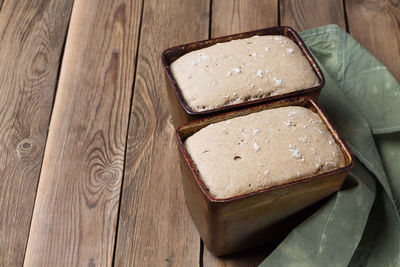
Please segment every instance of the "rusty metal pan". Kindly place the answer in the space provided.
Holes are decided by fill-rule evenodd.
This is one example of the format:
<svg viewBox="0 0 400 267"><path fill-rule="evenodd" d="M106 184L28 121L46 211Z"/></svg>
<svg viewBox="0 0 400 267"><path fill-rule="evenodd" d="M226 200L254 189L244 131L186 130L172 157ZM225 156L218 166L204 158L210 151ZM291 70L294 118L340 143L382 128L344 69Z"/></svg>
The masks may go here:
<svg viewBox="0 0 400 267"><path fill-rule="evenodd" d="M171 111L175 127L183 123L200 118L228 111L271 101L290 97L301 96L308 96L316 100L325 82L324 76L320 68L307 47L296 31L287 26L278 26L226 36L196 42L177 46L166 49L162 54L161 58L166 77L167 87L171 109L176 109L176 111ZM184 99L180 88L172 73L170 66L174 61L186 53L211 46L220 43L227 42L232 40L249 38L256 35L282 35L294 41L298 46L308 61L319 81L319 85L310 88L306 88L297 91L279 95L271 96L236 104L233 104L214 109L202 111L195 111L190 108Z"/></svg>
<svg viewBox="0 0 400 267"><path fill-rule="evenodd" d="M346 176L353 164L353 157L349 148L320 108L310 97L302 97L282 100L202 119L177 127L175 136L180 152L181 159L182 179L186 204L195 224L207 247L211 252L217 255L223 255L270 241L274 241L279 234L287 231L289 223L285 219L295 215L302 210L339 190ZM195 165L184 146L185 139L210 124L268 109L294 105L306 107L318 115L321 119L342 151L345 158L345 166L326 173L309 176L249 193L223 199L216 199L208 191L202 181Z"/></svg>

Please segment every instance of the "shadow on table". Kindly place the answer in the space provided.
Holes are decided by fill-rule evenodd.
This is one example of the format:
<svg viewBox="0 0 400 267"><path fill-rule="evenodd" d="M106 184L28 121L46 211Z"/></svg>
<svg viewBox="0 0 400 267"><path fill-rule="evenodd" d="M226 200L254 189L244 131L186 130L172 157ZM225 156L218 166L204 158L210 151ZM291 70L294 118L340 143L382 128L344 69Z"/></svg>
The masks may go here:
<svg viewBox="0 0 400 267"><path fill-rule="evenodd" d="M331 197L328 197L294 214L280 222L272 227L272 232L276 232L281 234L275 240L267 244L245 250L235 253L219 257L212 255L204 246L203 261L203 266L210 266L219 265L215 263L219 263L223 266L258 266L264 259L268 257L290 232L294 228L304 221L328 201ZM276 231L273 230L276 226Z"/></svg>

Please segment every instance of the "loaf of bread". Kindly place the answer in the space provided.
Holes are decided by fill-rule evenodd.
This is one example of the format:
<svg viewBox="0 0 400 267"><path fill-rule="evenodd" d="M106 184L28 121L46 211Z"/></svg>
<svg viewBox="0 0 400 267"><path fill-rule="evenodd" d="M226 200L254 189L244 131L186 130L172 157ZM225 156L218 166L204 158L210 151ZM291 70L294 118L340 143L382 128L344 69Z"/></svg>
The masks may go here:
<svg viewBox="0 0 400 267"><path fill-rule="evenodd" d="M312 68L300 49L293 41L286 37L277 35L255 36L250 38L235 40L215 45L188 53L179 58L171 64L171 70L180 88L185 101L192 110L199 111L215 109L220 107L244 102L275 95L279 95L319 85L319 81Z"/></svg>
<svg viewBox="0 0 400 267"><path fill-rule="evenodd" d="M299 106L290 106L262 111L220 122L206 126L185 140L184 144L199 172L201 178L212 196L218 199L228 198L252 192L269 187L285 183L316 174L324 173L344 166L345 163L343 153L318 115L310 110Z"/></svg>

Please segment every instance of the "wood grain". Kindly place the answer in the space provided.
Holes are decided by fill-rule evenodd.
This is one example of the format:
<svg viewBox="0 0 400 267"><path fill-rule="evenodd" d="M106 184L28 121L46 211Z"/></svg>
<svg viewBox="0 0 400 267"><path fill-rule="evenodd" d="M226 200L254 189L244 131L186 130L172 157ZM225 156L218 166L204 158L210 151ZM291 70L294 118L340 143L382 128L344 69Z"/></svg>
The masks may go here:
<svg viewBox="0 0 400 267"><path fill-rule="evenodd" d="M145 0L144 6L141 37L139 47L139 56L129 128L124 182L123 186L115 261L116 266L199 266L200 239L187 210L184 203L177 148L174 139L174 132L169 112L164 75L160 57L163 50L169 47L183 43L204 39L208 37L209 11L209 1L185 0L173 0L167 1Z"/></svg>
<svg viewBox="0 0 400 267"><path fill-rule="evenodd" d="M63 62L45 152L24 265L29 266L108 266L112 263L118 207L123 168L129 110L141 11L141 1L118 0L114 1L102 0L91 1L85 0L76 0L73 8Z"/></svg>
<svg viewBox="0 0 400 267"><path fill-rule="evenodd" d="M34 0L24 1L4 1L0 0L0 151L0 266L21 266L23 262L40 171L57 80L59 65L73 1Z"/></svg>
<svg viewBox="0 0 400 267"><path fill-rule="evenodd" d="M346 31L346 26L344 14L344 10L342 0L331 0L327 1L315 0L280 0L280 7L281 25L289 26L293 27L296 31L300 31L328 24L337 24Z"/></svg>
<svg viewBox="0 0 400 267"><path fill-rule="evenodd" d="M350 34L383 63L394 75L399 82L400 80L400 2L391 0L348 0L346 3L346 11L348 18L349 28Z"/></svg>
<svg viewBox="0 0 400 267"><path fill-rule="evenodd" d="M212 19L211 23L212 27L211 34L213 37L264 28L278 25L278 1L276 0L259 1L255 0L248 1L226 0L219 0L217 1L212 1ZM203 266L256 266L262 262L265 258L271 252L271 248L267 247L262 247L246 251L223 257L216 257L211 253L210 253L205 246L203 256Z"/></svg>
<svg viewBox="0 0 400 267"><path fill-rule="evenodd" d="M214 37L226 35L263 28L274 26L278 25L278 0L267 0L263 1L255 0L248 0L244 1L234 0L216 0L212 2L212 11L211 32L211 36Z"/></svg>

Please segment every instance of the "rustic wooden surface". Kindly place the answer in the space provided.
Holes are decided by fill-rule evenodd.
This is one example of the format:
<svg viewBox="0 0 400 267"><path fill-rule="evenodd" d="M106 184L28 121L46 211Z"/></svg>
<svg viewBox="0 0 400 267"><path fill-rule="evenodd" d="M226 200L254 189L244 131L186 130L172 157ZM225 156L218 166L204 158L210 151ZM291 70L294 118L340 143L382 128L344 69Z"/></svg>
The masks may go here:
<svg viewBox="0 0 400 267"><path fill-rule="evenodd" d="M278 25L278 0L267 0L263 1L255 0L242 1L222 0L212 1L211 35L211 37L214 37L232 34L240 32L249 31L267 27L270 27Z"/></svg>
<svg viewBox="0 0 400 267"><path fill-rule="evenodd" d="M349 31L351 35L373 54L393 73L397 80L400 80L400 2L391 0L379 0L373 1L351 0L346 2L346 11L348 18Z"/></svg>
<svg viewBox="0 0 400 267"><path fill-rule="evenodd" d="M124 0L115 1L101 0L94 1L76 0L73 8L58 87L47 140L25 259L25 266L110 266L113 259L115 235L123 170L131 91L135 62L141 7L141 2Z"/></svg>
<svg viewBox="0 0 400 267"><path fill-rule="evenodd" d="M342 0L331 0L327 1L315 0L280 0L280 19L281 25L285 25L293 27L295 30L300 31L328 24L338 24L342 29L346 30L346 25Z"/></svg>
<svg viewBox="0 0 400 267"><path fill-rule="evenodd" d="M35 199L43 155L57 81L58 71L73 1L39 0L28 0L26 1L12 1L0 2L0 150L0 266L22 266Z"/></svg>
<svg viewBox="0 0 400 267"><path fill-rule="evenodd" d="M167 101L160 55L164 49L177 44L280 24L292 26L298 31L326 24L335 23L347 30L372 53L379 58L399 80L400 74L400 34L399 28L400 8L396 0L336 0L332 1L296 0L241 1L237 0L171 1L143 0L73 0L25 1L0 0L0 262L2 266L58 266L88 265L93 266L255 266L265 258L274 247L263 247L221 258L214 257L203 245L184 205L180 174Z"/></svg>
<svg viewBox="0 0 400 267"><path fill-rule="evenodd" d="M125 173L121 202L120 216L115 261L115 266L195 266L199 264L200 250L200 239L185 207L182 190L178 156L173 137L174 130L171 124L163 71L160 59L160 55L165 48L194 40L206 39L208 35L209 13L209 1L185 0L178 0L160 1L152 0L144 2L142 29L140 40L138 61L127 146ZM185 9L181 8L186 5Z"/></svg>

